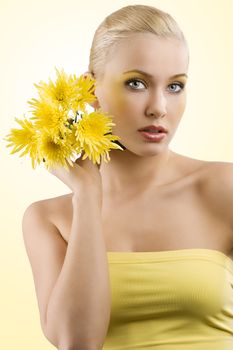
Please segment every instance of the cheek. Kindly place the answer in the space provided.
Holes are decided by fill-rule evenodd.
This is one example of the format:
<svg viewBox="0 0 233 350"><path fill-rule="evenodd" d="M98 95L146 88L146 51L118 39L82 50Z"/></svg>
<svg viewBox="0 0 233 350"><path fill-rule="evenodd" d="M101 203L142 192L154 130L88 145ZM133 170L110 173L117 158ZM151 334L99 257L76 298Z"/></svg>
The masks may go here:
<svg viewBox="0 0 233 350"><path fill-rule="evenodd" d="M112 104L116 110L120 111L124 111L127 108L128 104L128 94L124 91L124 87L117 85L113 87L112 98L111 100Z"/></svg>
<svg viewBox="0 0 233 350"><path fill-rule="evenodd" d="M105 107L105 111L113 115L120 115L126 111L128 104L127 98L120 88L115 87L111 89L107 89L104 95L104 98L102 98L101 105Z"/></svg>
<svg viewBox="0 0 233 350"><path fill-rule="evenodd" d="M167 114L168 118L173 124L174 125L178 124L180 121L184 112L186 103L186 99L182 96L182 98L176 100L176 102L169 105L169 109L167 110Z"/></svg>
<svg viewBox="0 0 233 350"><path fill-rule="evenodd" d="M182 115L184 111L186 106L186 93L183 94L178 107L180 115L181 113Z"/></svg>
<svg viewBox="0 0 233 350"><path fill-rule="evenodd" d="M183 113L184 110L186 105L186 95L185 93L179 96L174 96L174 100L172 97L172 99L168 101L167 110L168 108L168 114L174 114L178 116Z"/></svg>
<svg viewBox="0 0 233 350"><path fill-rule="evenodd" d="M143 98L142 94L129 92L125 91L127 92L120 92L120 93L116 95L115 104L116 102L116 108L119 114L124 114L128 116L129 117L133 115L134 119L137 114L141 114L144 108L145 104L145 97Z"/></svg>

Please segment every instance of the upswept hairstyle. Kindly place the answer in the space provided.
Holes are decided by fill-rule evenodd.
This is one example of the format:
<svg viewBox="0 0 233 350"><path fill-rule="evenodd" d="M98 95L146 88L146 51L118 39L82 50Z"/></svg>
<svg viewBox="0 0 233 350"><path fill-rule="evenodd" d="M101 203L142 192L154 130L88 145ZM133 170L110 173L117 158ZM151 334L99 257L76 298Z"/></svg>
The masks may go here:
<svg viewBox="0 0 233 350"><path fill-rule="evenodd" d="M127 38L136 33L151 33L161 38L174 38L183 41L188 49L188 45L184 35L177 23L170 14L151 6L141 5L128 5L112 13L103 20L95 32L90 50L88 71L95 79L100 80L104 77L104 68L107 61L111 56L111 53L114 53L114 46L122 39ZM119 144L124 150L127 148L117 140L112 142Z"/></svg>
<svg viewBox="0 0 233 350"><path fill-rule="evenodd" d="M141 5L130 5L119 9L106 17L100 24L95 32L90 50L88 70L96 79L101 79L103 77L105 64L109 56L120 39L127 38L131 35L137 33L151 33L163 38L174 38L182 41L188 46L186 39L178 24L171 15L161 10L151 6Z"/></svg>

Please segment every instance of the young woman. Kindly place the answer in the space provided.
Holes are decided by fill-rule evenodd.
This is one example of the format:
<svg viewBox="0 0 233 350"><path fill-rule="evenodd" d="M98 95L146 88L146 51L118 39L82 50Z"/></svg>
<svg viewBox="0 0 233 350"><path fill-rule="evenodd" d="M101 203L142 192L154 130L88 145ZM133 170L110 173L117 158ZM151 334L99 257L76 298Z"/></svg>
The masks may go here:
<svg viewBox="0 0 233 350"><path fill-rule="evenodd" d="M89 68L85 74L92 74L97 83L95 93L97 100L92 106L96 109L100 107L114 117L113 133L120 136L124 150L111 150L111 161L98 167L89 160L77 159L69 173L62 168L50 171L72 190L69 194L32 203L26 210L23 217L23 235L33 274L43 332L49 341L59 349L95 350L134 349L181 350L229 350L233 348L233 218L232 212L233 184L233 167L231 163L195 159L172 152L169 145L180 123L186 104L186 91L189 57L187 42L177 23L169 14L150 6L135 5L124 7L108 16L96 30L91 48Z"/></svg>

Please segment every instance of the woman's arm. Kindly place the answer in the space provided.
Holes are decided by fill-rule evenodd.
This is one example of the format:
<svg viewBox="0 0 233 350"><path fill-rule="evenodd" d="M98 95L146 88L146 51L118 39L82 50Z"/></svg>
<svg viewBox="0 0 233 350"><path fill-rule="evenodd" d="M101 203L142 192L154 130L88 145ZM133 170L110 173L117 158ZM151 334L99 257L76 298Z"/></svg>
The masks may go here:
<svg viewBox="0 0 233 350"><path fill-rule="evenodd" d="M78 194L74 194L72 199L73 207L73 217L70 235L65 258L60 274L50 296L47 309L46 329L47 333L58 340L59 350L65 350L70 348L79 350L102 349L103 344L107 333L110 317L111 299L107 257L105 244L102 232L101 207L99 204L99 197L89 188L82 188Z"/></svg>

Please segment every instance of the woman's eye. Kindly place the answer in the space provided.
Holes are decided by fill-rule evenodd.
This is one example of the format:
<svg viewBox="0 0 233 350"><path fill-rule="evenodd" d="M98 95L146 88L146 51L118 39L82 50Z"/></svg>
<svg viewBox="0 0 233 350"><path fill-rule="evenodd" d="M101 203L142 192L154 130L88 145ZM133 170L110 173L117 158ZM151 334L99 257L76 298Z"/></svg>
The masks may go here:
<svg viewBox="0 0 233 350"><path fill-rule="evenodd" d="M136 79L131 79L125 82L126 86L130 86L134 90L141 90L140 85L140 84L144 86L144 88L146 87L145 83L143 81ZM168 86L173 87L171 90L173 92L177 93L182 92L180 91L184 89L184 84L182 83L173 83ZM177 88L178 86L178 90Z"/></svg>
<svg viewBox="0 0 233 350"><path fill-rule="evenodd" d="M177 86L181 89L176 90L174 89L171 90L174 91L176 93L180 92L184 87L184 84L180 83L174 83L169 85L171 86L169 87L174 86L172 87Z"/></svg>
<svg viewBox="0 0 233 350"><path fill-rule="evenodd" d="M136 79L132 79L127 81L126 81L125 85L126 83L126 85L131 87L135 90L141 90L137 88L139 87L138 86L141 84L143 84L145 88L145 84L140 80ZM129 84L133 83L132 84L132 85Z"/></svg>

